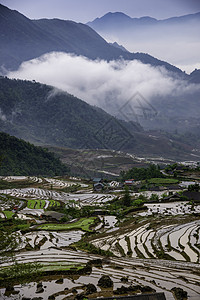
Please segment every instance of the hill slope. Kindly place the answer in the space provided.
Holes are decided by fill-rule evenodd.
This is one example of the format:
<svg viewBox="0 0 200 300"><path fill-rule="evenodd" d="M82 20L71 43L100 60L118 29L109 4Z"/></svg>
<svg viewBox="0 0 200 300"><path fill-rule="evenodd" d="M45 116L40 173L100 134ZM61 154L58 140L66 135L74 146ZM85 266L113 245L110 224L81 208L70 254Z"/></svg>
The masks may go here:
<svg viewBox="0 0 200 300"><path fill-rule="evenodd" d="M40 147L35 146L22 140L16 138L5 133L0 132L0 176L15 175L23 175L27 176L44 175L52 176L59 175L67 174L70 170L60 162L60 160L55 157L53 153L47 151Z"/></svg>
<svg viewBox="0 0 200 300"><path fill-rule="evenodd" d="M35 82L16 80L0 77L0 130L40 145L49 145L57 147L66 147L80 149L108 149L121 150L140 154L157 155L179 157L189 153L192 149L190 146L175 142L159 134L156 136L144 131L138 123L121 121L115 118L98 108L89 105L81 100L61 91L56 91L51 87Z"/></svg>
<svg viewBox="0 0 200 300"><path fill-rule="evenodd" d="M57 19L47 20L49 19L34 20L30 20L18 12L11 10L0 4L0 66L3 72L5 68L11 70L17 69L22 62L28 60L38 57L48 52L57 51L61 51L85 56L91 59L96 59L98 58L108 60L123 58L129 60L137 59L155 66L161 65L165 66L168 70L182 74L181 70L165 62L159 60L149 55L142 53L132 53L126 52L107 43L103 38L87 25L70 21L66 21Z"/></svg>
<svg viewBox="0 0 200 300"><path fill-rule="evenodd" d="M115 148L116 144L121 143L121 136L129 138L130 136L128 130L130 127L137 132L143 130L139 125L132 123L132 125L115 119L101 109L91 106L79 99L61 91L55 91L52 87L38 83L28 81L16 80L11 80L0 76L0 106L1 110L0 125L1 130L15 135L29 141L40 144L47 144L65 146L79 148ZM131 135L131 145L134 146L134 140ZM110 132L113 128L114 132Z"/></svg>

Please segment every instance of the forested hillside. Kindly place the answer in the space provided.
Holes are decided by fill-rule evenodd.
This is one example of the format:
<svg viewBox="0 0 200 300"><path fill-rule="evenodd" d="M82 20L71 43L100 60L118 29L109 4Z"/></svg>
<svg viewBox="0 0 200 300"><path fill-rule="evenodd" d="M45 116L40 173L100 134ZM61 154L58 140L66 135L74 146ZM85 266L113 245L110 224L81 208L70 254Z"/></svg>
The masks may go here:
<svg viewBox="0 0 200 300"><path fill-rule="evenodd" d="M44 175L48 176L63 175L69 173L69 169L61 163L59 159L54 156L54 154L40 147L37 147L29 143L7 134L0 131L0 176L15 175L23 175L27 176Z"/></svg>
<svg viewBox="0 0 200 300"><path fill-rule="evenodd" d="M45 146L65 147L76 149L109 149L125 151L132 153L145 154L150 154L175 157L187 154L191 152L191 147L172 140L158 133L154 133L153 136L144 130L138 123L121 121L110 115L101 109L90 105L79 99L67 93L54 89L50 86L30 81L12 80L4 77L0 77L0 130L7 133L30 142L36 145ZM158 134L156 139L155 134Z"/></svg>
<svg viewBox="0 0 200 300"><path fill-rule="evenodd" d="M135 138L129 133L129 126L132 131L140 132L142 129L138 124L129 124L125 122L117 120L102 110L98 108L89 105L83 101L73 96L61 91L55 91L52 87L34 82L18 80L11 80L0 76L0 105L1 111L0 126L0 130L32 142L42 145L48 145L62 146L74 148L119 148L127 139L126 147L134 147L135 143Z"/></svg>

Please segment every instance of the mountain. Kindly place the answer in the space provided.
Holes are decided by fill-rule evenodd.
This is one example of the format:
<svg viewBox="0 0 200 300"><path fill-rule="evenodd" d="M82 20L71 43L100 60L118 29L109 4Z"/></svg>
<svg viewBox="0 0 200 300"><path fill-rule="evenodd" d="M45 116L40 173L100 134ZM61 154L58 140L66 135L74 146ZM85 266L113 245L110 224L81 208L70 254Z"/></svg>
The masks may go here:
<svg viewBox="0 0 200 300"><path fill-rule="evenodd" d="M126 52L128 52L128 50L121 45L120 45L116 42L112 43L108 43L111 45L122 50Z"/></svg>
<svg viewBox="0 0 200 300"><path fill-rule="evenodd" d="M198 13L186 15L178 17L174 17L162 20L158 20L154 18L147 16L142 17L138 18L132 18L129 16L121 12L109 12L103 16L92 21L87 23L92 28L97 31L106 30L113 30L117 31L118 29L122 30L127 29L128 26L131 26L132 28L133 29L137 27L144 26L153 26L158 24L160 25L169 24L167 25L185 24L191 22L199 22L200 20L200 12Z"/></svg>
<svg viewBox="0 0 200 300"><path fill-rule="evenodd" d="M85 56L91 59L96 59L98 58L108 60L123 58L127 60L137 59L145 63L155 66L164 66L169 70L183 75L181 70L163 61L161 61L147 54L141 53L130 53L109 44L98 34L92 29L89 26L71 21L67 21L56 19L52 19L30 20L18 12L10 9L0 4L0 65L2 74L6 73L6 69L12 70L17 69L22 62L28 60L38 57L48 52L59 51Z"/></svg>
<svg viewBox="0 0 200 300"><path fill-rule="evenodd" d="M110 12L100 18L96 18L94 21L86 23L109 42L116 42L123 45L128 51L132 52L136 51L147 53L160 58L178 66L184 66L181 68L184 68L186 64L197 65L199 62L200 42L199 37L200 17L200 13L193 14L161 20L158 20L147 16L139 18L132 18L120 12L112 13Z"/></svg>
<svg viewBox="0 0 200 300"><path fill-rule="evenodd" d="M129 16L121 12L114 12L116 13L109 12L100 18L96 18L96 19L92 21L87 23L87 25L97 31L110 30L125 29L129 26L147 25L154 24L158 21L156 19L149 17L136 18L132 18Z"/></svg>
<svg viewBox="0 0 200 300"><path fill-rule="evenodd" d="M190 82L195 83L200 83L200 69L195 69L190 75Z"/></svg>
<svg viewBox="0 0 200 300"><path fill-rule="evenodd" d="M4 131L34 143L43 144L49 144L57 146L64 146L78 148L103 148L115 148L116 144L121 142L121 135L127 138L131 137L128 131L129 127L127 123L118 121L102 110L92 106L79 99L61 91L57 91L49 86L34 82L17 80L11 80L0 76L0 129ZM136 131L142 131L142 128L136 124L132 124L132 128ZM134 145L134 139L132 139L130 144ZM114 133L110 132L114 129Z"/></svg>
<svg viewBox="0 0 200 300"><path fill-rule="evenodd" d="M79 99L61 91L57 91L49 86L34 82L18 80L12 80L4 77L0 77L0 131L6 132L20 138L38 145L44 146L48 145L56 147L66 147L78 149L113 149L119 151L124 151L133 153L153 155L160 155L170 157L187 157L193 148L181 142L177 142L170 138L163 136L162 134L145 132L138 123L121 121L113 117L102 110L96 107L91 106Z"/></svg>
<svg viewBox="0 0 200 300"><path fill-rule="evenodd" d="M39 175L52 176L59 175L63 175L69 173L69 169L61 163L59 159L54 156L54 154L40 147L37 147L31 144L2 132L0 132L0 176L15 175L35 176Z"/></svg>

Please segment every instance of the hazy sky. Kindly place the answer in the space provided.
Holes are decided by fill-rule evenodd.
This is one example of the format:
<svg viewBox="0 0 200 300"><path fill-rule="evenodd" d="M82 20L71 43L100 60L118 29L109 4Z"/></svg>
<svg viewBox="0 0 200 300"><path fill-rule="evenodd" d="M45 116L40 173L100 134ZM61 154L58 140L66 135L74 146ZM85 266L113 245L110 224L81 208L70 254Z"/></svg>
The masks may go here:
<svg viewBox="0 0 200 300"><path fill-rule="evenodd" d="M70 19L79 22L85 23L103 15L109 11L113 12L120 11L125 13L132 17L139 17L147 15L160 19L192 13L199 12L200 10L200 0L0 0L0 3L12 9L15 9L28 17L33 19L44 18L53 18Z"/></svg>

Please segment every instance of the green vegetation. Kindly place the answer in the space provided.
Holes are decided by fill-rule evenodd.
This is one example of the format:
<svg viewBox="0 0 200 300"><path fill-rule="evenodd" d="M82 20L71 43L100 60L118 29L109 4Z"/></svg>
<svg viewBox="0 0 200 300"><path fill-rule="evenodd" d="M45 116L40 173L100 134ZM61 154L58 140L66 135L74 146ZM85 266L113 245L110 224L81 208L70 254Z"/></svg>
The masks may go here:
<svg viewBox="0 0 200 300"><path fill-rule="evenodd" d="M0 77L0 105L2 113L7 120L12 120L12 122L6 122L0 119L0 130L4 132L8 132L21 138L36 143L43 145L50 145L59 147L82 148L89 144L91 148L103 148L115 149L122 141L123 136L125 141L129 136L129 141L128 148L135 147L135 139L130 137L129 129L133 128L134 124L130 125L111 116L98 108L89 105L85 102L73 96L66 93L53 93L52 87L42 84L34 82L11 79ZM13 158L11 164L13 174L20 175L24 170L23 175L30 174L39 175L37 174L50 175L61 175L66 172L61 165L55 169L55 165L50 168L52 159L48 159L45 165L42 158L39 163L39 152L35 157L34 150L28 165L26 161L26 152L27 151L20 151L23 161L20 160L21 164L17 164L11 154L3 161L9 161L9 157ZM2 175L9 173L10 169L6 169L6 162L4 162L4 173L2 170ZM45 152L45 158L51 155ZM104 124L109 124L103 131ZM18 110L23 117L19 117ZM137 131L141 128L137 125ZM16 111L15 115L12 113Z"/></svg>
<svg viewBox="0 0 200 300"><path fill-rule="evenodd" d="M61 163L59 159L55 157L53 153L48 152L47 150L40 147L37 147L29 143L22 140L16 138L5 133L0 132L0 146L1 144L0 153L0 175L22 175L26 176L33 175L41 175L50 176L67 174L69 171L69 169Z"/></svg>
<svg viewBox="0 0 200 300"><path fill-rule="evenodd" d="M70 205L67 206L69 207L64 207L60 205L55 206L51 206L51 210L59 212L64 214L64 216L61 221L63 222L67 222L71 220L72 219L90 217L95 209L97 208L98 209L100 207L96 206L84 206L80 209L74 206L74 200L71 200Z"/></svg>
<svg viewBox="0 0 200 300"><path fill-rule="evenodd" d="M49 202L49 206L47 206L52 208L53 207L60 207L61 206L60 202L52 199L48 200Z"/></svg>
<svg viewBox="0 0 200 300"><path fill-rule="evenodd" d="M29 199L27 203L27 207L31 209L43 209L45 207L46 203L47 202L45 200L41 200ZM49 203L48 208L56 207L60 207L60 202L52 199L48 200L47 200Z"/></svg>
<svg viewBox="0 0 200 300"><path fill-rule="evenodd" d="M0 282L3 281L5 285L5 282L8 281L10 285L10 283L13 279L13 281L20 278L21 279L27 279L27 276L30 280L32 277L32 279L39 275L41 266L38 262L30 263L26 263L22 264L16 263L18 262L14 260L12 265L8 267L5 267L0 270Z"/></svg>
<svg viewBox="0 0 200 300"><path fill-rule="evenodd" d="M5 180L1 180L0 178L0 189L7 189L20 188L24 188L29 187L35 184L33 181L27 180L22 180L14 182L9 182ZM1 169L1 163L0 165L0 171ZM8 194L7 197L9 197Z"/></svg>
<svg viewBox="0 0 200 300"><path fill-rule="evenodd" d="M146 200L144 199L145 197L141 195L140 194L139 198L134 200L133 205L133 206L138 207L144 206L142 205L144 204Z"/></svg>
<svg viewBox="0 0 200 300"><path fill-rule="evenodd" d="M123 205L129 207L131 204L131 198L129 193L129 189L126 185L125 188L123 199Z"/></svg>
<svg viewBox="0 0 200 300"><path fill-rule="evenodd" d="M14 213L11 211L3 211L4 214L7 219L9 219L13 217Z"/></svg>
<svg viewBox="0 0 200 300"><path fill-rule="evenodd" d="M86 251L90 253L97 254L103 256L113 256L113 253L112 252L108 250L106 251L96 247L92 244L88 242L82 240L78 242L73 245L78 249Z"/></svg>
<svg viewBox="0 0 200 300"><path fill-rule="evenodd" d="M17 218L3 219L0 218L0 231L5 233L9 232L9 234L10 234L19 230L28 230L31 224L26 220L22 220Z"/></svg>
<svg viewBox="0 0 200 300"><path fill-rule="evenodd" d="M196 183L197 184L189 185L188 187L188 191L193 192L194 191L195 192L199 192L200 190L200 185Z"/></svg>
<svg viewBox="0 0 200 300"><path fill-rule="evenodd" d="M15 258L14 253L21 241L20 235L17 232L18 230L23 229L28 229L30 225L26 221L12 218L4 220L0 219L0 229L1 233L0 238L0 261L12 263L12 265L8 267L1 268L0 273L0 281L4 282L8 281L10 285L10 281L18 277L27 277L27 275L31 278L32 273L36 274L38 269L38 264L31 263L25 264L18 264Z"/></svg>
<svg viewBox="0 0 200 300"><path fill-rule="evenodd" d="M106 204L105 205L105 209L110 212L109 213L110 215L114 215L118 217L118 218L124 216L129 213L131 212L140 210L145 202L147 202L147 198L145 196L141 195L137 198L131 197L127 188L126 189L125 193L124 191L121 197L118 197Z"/></svg>
<svg viewBox="0 0 200 300"><path fill-rule="evenodd" d="M53 264L45 265L41 266L40 271L40 272L57 271L66 271L73 270L77 269L75 270L80 270L84 268L84 266L80 265L65 265L65 264L63 265L59 264L59 265L55 263L51 263Z"/></svg>
<svg viewBox="0 0 200 300"><path fill-rule="evenodd" d="M38 229L44 230L48 230L52 231L56 230L59 231L66 230L77 229L81 229L81 230L90 232L93 231L89 228L93 225L94 225L97 219L95 217L92 217L88 218L83 218L75 222L66 224L46 224L40 225L39 224Z"/></svg>
<svg viewBox="0 0 200 300"><path fill-rule="evenodd" d="M159 184L157 185L162 184L162 185L169 184L176 184L180 181L179 180L172 178L151 178L153 179L149 179L148 182L148 183L153 184Z"/></svg>
<svg viewBox="0 0 200 300"><path fill-rule="evenodd" d="M160 170L159 166L155 165L151 164L153 165L150 165L146 168L135 168L135 167L125 172L126 171L123 171L120 173L122 181L130 179L140 180L144 180L154 178L163 178L164 176L160 171Z"/></svg>

